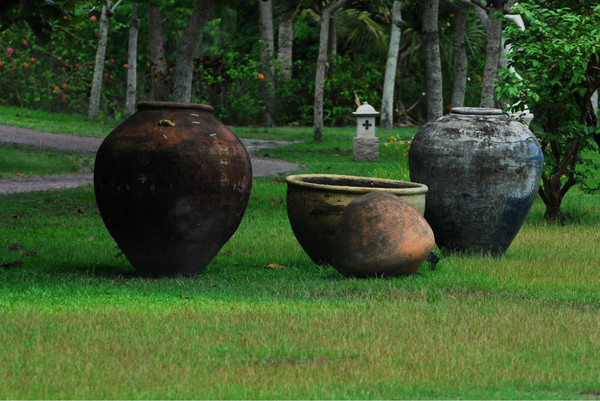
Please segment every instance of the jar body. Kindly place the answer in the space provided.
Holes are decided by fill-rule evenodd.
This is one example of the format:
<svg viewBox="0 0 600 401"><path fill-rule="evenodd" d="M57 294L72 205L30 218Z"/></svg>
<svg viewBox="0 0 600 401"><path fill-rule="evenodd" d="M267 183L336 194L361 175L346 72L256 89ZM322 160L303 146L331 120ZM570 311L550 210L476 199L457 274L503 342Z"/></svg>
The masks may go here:
<svg viewBox="0 0 600 401"><path fill-rule="evenodd" d="M153 274L175 274L192 275L204 269L239 226L249 198L252 182L252 170L248 153L239 139L212 114L212 107L205 105L158 102L140 104L137 112L107 136L97 152L94 171L94 186L97 203L104 223L122 251L138 271Z"/></svg>
<svg viewBox="0 0 600 401"><path fill-rule="evenodd" d="M441 248L462 252L479 253L491 253L494 257L503 255L516 236L528 213L538 192L543 166L543 155L536 138L526 126L508 118L496 109L459 108L452 113L422 127L413 140L409 153L409 167L411 180L424 183L429 189L426 197L427 207L424 215L434 232L437 245Z"/></svg>

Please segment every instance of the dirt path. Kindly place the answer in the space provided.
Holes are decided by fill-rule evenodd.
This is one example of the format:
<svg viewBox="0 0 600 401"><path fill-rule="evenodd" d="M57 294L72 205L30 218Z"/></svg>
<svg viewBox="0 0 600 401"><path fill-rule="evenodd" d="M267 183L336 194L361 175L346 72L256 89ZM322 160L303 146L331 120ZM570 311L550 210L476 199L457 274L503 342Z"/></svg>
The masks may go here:
<svg viewBox="0 0 600 401"><path fill-rule="evenodd" d="M55 134L17 127L0 125L0 142L5 142L30 145L82 152L95 153L102 142L102 138L83 137L72 135ZM77 175L63 175L53 176L0 179L0 194L70 188L93 183L93 174L79 174ZM281 160L261 157L255 155L261 149L285 145L291 143L286 141L275 141L241 138L251 157L251 161L254 177L282 175L300 171L300 165Z"/></svg>

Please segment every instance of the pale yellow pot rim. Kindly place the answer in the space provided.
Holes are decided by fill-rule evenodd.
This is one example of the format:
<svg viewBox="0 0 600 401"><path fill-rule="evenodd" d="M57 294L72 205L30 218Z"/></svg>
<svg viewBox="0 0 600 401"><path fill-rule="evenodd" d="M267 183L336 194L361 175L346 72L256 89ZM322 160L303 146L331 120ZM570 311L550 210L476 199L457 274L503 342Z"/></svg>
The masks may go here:
<svg viewBox="0 0 600 401"><path fill-rule="evenodd" d="M428 191L428 187L424 184L412 182L370 177L332 174L299 174L286 177L287 184L295 186L320 190L326 190L331 192L364 194L378 191L391 193L396 195L400 194L405 195L419 195L424 194ZM359 181L370 181L374 186L359 186L323 184L309 181L311 180L328 179L342 181Z"/></svg>

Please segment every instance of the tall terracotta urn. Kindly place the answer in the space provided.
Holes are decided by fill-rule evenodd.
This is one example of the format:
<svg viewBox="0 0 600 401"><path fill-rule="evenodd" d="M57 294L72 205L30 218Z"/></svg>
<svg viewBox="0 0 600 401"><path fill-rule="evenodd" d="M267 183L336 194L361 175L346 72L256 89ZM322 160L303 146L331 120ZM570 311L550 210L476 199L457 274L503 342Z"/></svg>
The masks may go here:
<svg viewBox="0 0 600 401"><path fill-rule="evenodd" d="M505 116L500 109L468 108L453 108L450 114L423 126L414 137L409 153L409 167L411 180L423 183L429 188L426 196L427 208L424 215L434 232L437 245L448 250L472 253L488 253L494 256L502 256L516 236L529 212L538 191L543 167L543 155L536 138L526 126Z"/></svg>
<svg viewBox="0 0 600 401"><path fill-rule="evenodd" d="M149 274L171 275L175 274L192 275L203 270L238 228L249 198L252 182L252 170L248 153L239 139L213 115L213 108L207 105L158 102L139 104L137 112L108 135L97 152L94 173L94 184L96 200L105 225L124 254L138 271Z"/></svg>

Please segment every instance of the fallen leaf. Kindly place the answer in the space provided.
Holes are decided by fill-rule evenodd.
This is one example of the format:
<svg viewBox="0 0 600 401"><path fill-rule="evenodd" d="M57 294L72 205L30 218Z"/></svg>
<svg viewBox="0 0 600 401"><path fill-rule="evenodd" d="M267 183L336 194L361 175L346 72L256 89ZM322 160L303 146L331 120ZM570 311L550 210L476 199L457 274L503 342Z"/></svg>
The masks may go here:
<svg viewBox="0 0 600 401"><path fill-rule="evenodd" d="M183 299L191 299L191 297L189 297L183 294L182 294L179 296Z"/></svg>
<svg viewBox="0 0 600 401"><path fill-rule="evenodd" d="M244 256L247 257L248 257L254 253L251 251L250 252L246 250L244 252Z"/></svg>
<svg viewBox="0 0 600 401"><path fill-rule="evenodd" d="M282 178L278 178L270 182L270 184L278 184L285 183L285 180Z"/></svg>
<svg viewBox="0 0 600 401"><path fill-rule="evenodd" d="M72 209L78 213L83 214L85 213L85 210L83 206L77 206Z"/></svg>
<svg viewBox="0 0 600 401"><path fill-rule="evenodd" d="M18 267L22 265L23 263L24 262L20 261L16 260L18 261L9 262L5 262L0 264L0 267L7 270L9 269Z"/></svg>
<svg viewBox="0 0 600 401"><path fill-rule="evenodd" d="M16 243L13 243L8 246L9 251L10 250L18 250L24 248L24 246Z"/></svg>
<svg viewBox="0 0 600 401"><path fill-rule="evenodd" d="M266 269L286 269L286 266L281 265L276 263L271 263L263 267Z"/></svg>
<svg viewBox="0 0 600 401"><path fill-rule="evenodd" d="M18 255L20 256L18 257L36 256L38 252L30 250L26 250L24 251L20 251Z"/></svg>
<svg viewBox="0 0 600 401"><path fill-rule="evenodd" d="M95 239L93 238L95 237L91 236L87 238L83 241L87 242L91 242Z"/></svg>
<svg viewBox="0 0 600 401"><path fill-rule="evenodd" d="M225 256L231 256L233 255L233 251L230 250L223 253L224 252L218 252L218 255Z"/></svg>
<svg viewBox="0 0 600 401"><path fill-rule="evenodd" d="M352 147L335 147L335 150L342 152L349 151L353 149Z"/></svg>
<svg viewBox="0 0 600 401"><path fill-rule="evenodd" d="M113 259L116 260L120 258L124 257L124 253L123 252L119 252L113 256Z"/></svg>
<svg viewBox="0 0 600 401"><path fill-rule="evenodd" d="M12 218L17 219L22 217L22 214L21 213L17 213L13 215Z"/></svg>
<svg viewBox="0 0 600 401"><path fill-rule="evenodd" d="M272 207L276 207L280 206L283 202L283 198L279 198L281 199L277 202L273 199L271 199L270 204Z"/></svg>

